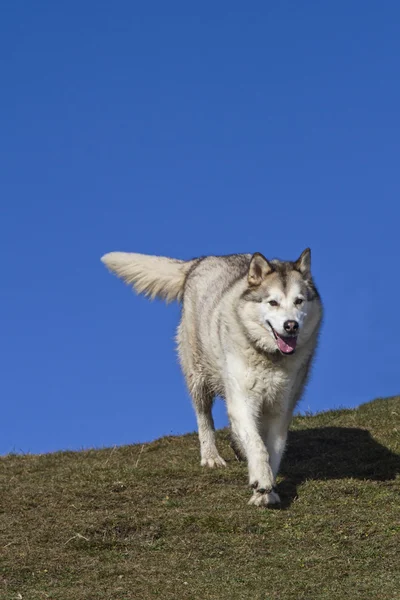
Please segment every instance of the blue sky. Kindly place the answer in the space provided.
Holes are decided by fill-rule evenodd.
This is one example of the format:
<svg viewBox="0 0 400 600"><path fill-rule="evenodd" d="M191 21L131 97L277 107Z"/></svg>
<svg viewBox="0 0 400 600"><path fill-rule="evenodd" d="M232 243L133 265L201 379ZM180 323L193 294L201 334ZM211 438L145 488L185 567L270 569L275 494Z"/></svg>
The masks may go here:
<svg viewBox="0 0 400 600"><path fill-rule="evenodd" d="M0 23L0 165L0 239L2 262L0 301L2 417L0 421L0 451L42 452L135 442L195 430L195 420L173 345L180 308L139 298L106 271L99 258L108 251L121 250L188 258L200 255L260 251L268 257L295 259L306 246L312 247L314 275L325 304L325 321L313 377L299 409L314 411L342 406L352 407L376 397L399 394L398 299L400 295L399 271L400 39L398 33L400 6L397 2L202 2L100 2L5 2ZM218 427L226 423L221 401L215 406Z"/></svg>

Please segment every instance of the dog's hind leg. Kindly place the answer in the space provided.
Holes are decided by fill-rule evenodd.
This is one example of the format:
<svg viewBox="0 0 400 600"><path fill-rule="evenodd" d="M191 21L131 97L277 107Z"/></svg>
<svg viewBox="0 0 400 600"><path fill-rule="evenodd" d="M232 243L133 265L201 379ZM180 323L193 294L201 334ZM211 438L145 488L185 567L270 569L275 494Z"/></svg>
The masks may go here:
<svg viewBox="0 0 400 600"><path fill-rule="evenodd" d="M208 390L206 386L199 377L193 374L190 378L190 389L196 414L201 456L201 465L211 467L221 467L226 466L225 462L218 452L215 440L215 429L212 414L213 395Z"/></svg>
<svg viewBox="0 0 400 600"><path fill-rule="evenodd" d="M230 445L235 455L237 461L246 461L246 455L244 447L241 442L240 439L237 434L236 435L232 428L231 426L230 433Z"/></svg>
<svg viewBox="0 0 400 600"><path fill-rule="evenodd" d="M302 394L308 375L312 357L310 357L297 374L295 381L285 404L286 409L276 414L264 414L261 425L262 436L270 457L270 463L275 478L277 476L282 458L285 449L289 427L291 422L294 409Z"/></svg>
<svg viewBox="0 0 400 600"><path fill-rule="evenodd" d="M195 352L197 340L196 336L190 328L185 326L184 316L188 314L185 312L179 327L177 337L178 345L178 349L181 365L192 400L196 415L200 445L201 459L201 466L218 467L226 466L225 462L218 453L215 440L215 432L214 423L212 415L212 407L214 396L209 387L201 367L200 353Z"/></svg>

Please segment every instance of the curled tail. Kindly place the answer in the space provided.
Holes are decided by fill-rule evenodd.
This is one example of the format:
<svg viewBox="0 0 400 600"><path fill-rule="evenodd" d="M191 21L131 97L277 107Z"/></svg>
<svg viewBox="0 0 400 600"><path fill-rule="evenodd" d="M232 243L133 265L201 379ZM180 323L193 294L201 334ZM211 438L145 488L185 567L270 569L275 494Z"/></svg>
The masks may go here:
<svg viewBox="0 0 400 600"><path fill-rule="evenodd" d="M185 261L164 257L145 255L136 253L112 252L104 255L101 259L108 269L113 272L127 283L133 286L137 293L141 293L153 300L156 297L164 299L167 303L176 300L181 301L183 296L183 291L186 275L196 260Z"/></svg>

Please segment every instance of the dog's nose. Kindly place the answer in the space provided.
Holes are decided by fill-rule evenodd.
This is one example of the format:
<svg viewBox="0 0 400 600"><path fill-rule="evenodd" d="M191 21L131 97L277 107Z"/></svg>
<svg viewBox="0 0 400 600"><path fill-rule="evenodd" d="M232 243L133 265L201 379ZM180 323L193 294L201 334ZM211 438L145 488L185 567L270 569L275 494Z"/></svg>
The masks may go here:
<svg viewBox="0 0 400 600"><path fill-rule="evenodd" d="M297 321L293 320L288 320L284 323L284 327L285 331L291 334L292 334L296 333L299 327L299 325Z"/></svg>

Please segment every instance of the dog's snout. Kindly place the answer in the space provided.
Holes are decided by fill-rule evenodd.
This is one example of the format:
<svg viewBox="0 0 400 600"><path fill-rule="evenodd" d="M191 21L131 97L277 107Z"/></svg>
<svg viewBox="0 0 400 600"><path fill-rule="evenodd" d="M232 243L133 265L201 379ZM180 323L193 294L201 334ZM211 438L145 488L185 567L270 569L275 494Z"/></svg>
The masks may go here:
<svg viewBox="0 0 400 600"><path fill-rule="evenodd" d="M287 333L293 334L297 332L299 327L299 323L297 321L293 320L286 320L284 324L284 328Z"/></svg>

